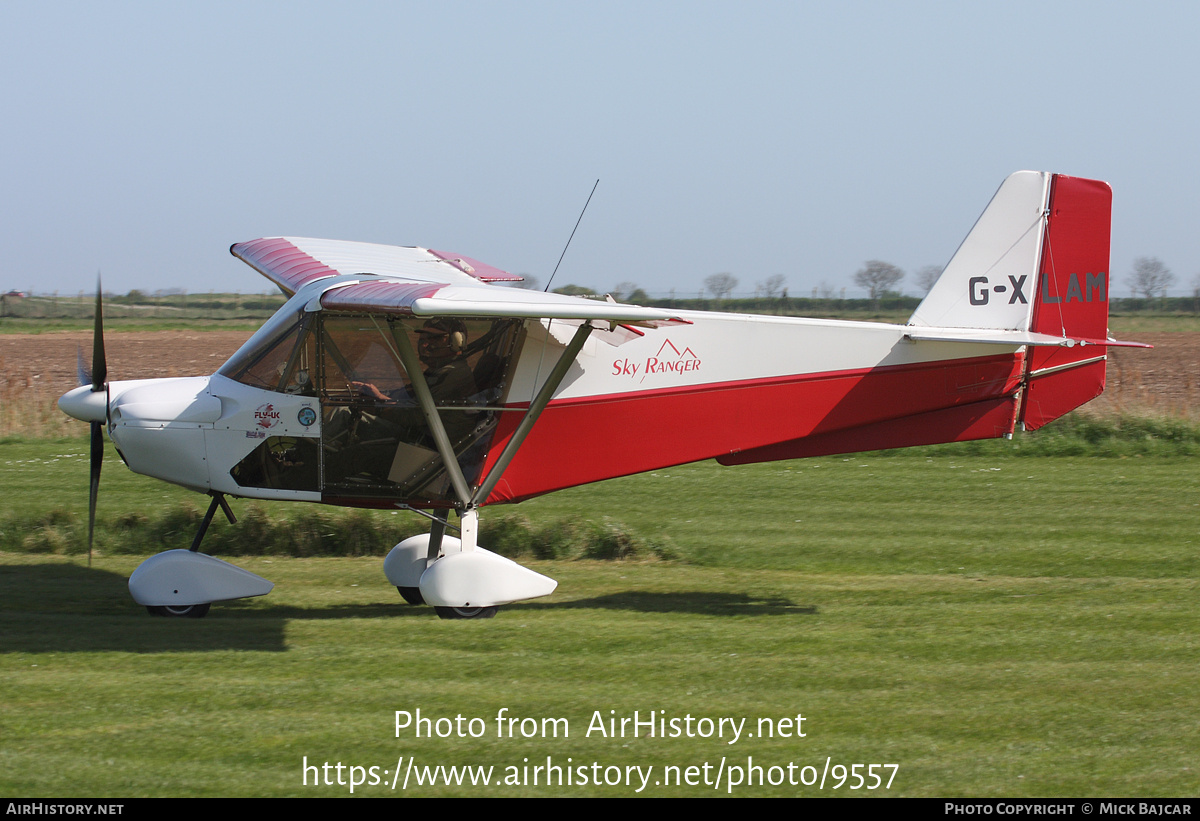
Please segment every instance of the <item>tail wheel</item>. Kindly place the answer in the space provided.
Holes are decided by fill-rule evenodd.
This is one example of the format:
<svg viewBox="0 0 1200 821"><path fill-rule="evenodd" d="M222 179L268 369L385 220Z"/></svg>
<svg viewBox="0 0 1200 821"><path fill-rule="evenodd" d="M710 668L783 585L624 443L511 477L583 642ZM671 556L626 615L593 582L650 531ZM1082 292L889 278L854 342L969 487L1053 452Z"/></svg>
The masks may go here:
<svg viewBox="0 0 1200 821"><path fill-rule="evenodd" d="M478 607L450 607L436 606L435 610L440 618L450 620L475 619L489 619L494 617L498 610L498 606Z"/></svg>
<svg viewBox="0 0 1200 821"><path fill-rule="evenodd" d="M160 616L178 618L202 618L207 615L211 607L211 603L205 603L186 606L147 606L147 610L150 614Z"/></svg>

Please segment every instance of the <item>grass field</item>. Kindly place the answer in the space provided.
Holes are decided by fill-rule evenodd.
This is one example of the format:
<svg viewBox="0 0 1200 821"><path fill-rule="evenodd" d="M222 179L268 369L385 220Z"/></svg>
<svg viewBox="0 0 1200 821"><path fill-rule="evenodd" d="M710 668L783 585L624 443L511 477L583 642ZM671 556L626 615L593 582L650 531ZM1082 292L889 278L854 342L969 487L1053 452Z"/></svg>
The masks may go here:
<svg viewBox="0 0 1200 821"><path fill-rule="evenodd" d="M215 606L207 620L152 619L129 599L124 581L144 555L121 554L119 523L107 528L92 568L77 551L78 519L63 526L60 544L0 553L0 794L8 796L349 795L349 785L311 786L324 770L304 772L302 763L366 767L354 795L391 795L391 772L410 766L492 766L492 785L408 786L414 795L636 795L673 795L1191 796L1200 789L1195 753L1200 737L1200 617L1196 609L1198 479L1186 448L1096 456L1017 456L1018 450L925 449L901 455L866 454L726 469L706 462L570 490L510 508L484 511L481 541L487 546L490 520L566 523L587 516L670 546L676 561L521 561L561 581L554 597L503 609L492 622L442 622L427 608L405 607L381 574L386 540L372 557L310 558L258 554L231 559L278 583L268 598ZM80 440L0 443L0 471L6 490L4 530L28 529L37 517L62 518L85 507L86 445ZM134 512L151 524L171 516L187 501L187 493L131 474L113 458L106 464L100 516L113 523ZM605 737L588 725L636 711L699 730L698 718L747 720L736 743L725 737ZM396 710L430 718L478 718L481 737L396 737ZM496 714L566 721L569 737L541 737L544 724L525 723L533 737L497 737ZM855 789L838 765L898 764L890 789ZM380 532L419 530L411 514L368 514ZM548 759L575 783L550 787L534 768ZM304 515L305 506L264 506L261 514L281 522ZM798 781L826 774L825 787L786 784L789 763ZM186 546L191 534L180 530L165 547Z"/></svg>

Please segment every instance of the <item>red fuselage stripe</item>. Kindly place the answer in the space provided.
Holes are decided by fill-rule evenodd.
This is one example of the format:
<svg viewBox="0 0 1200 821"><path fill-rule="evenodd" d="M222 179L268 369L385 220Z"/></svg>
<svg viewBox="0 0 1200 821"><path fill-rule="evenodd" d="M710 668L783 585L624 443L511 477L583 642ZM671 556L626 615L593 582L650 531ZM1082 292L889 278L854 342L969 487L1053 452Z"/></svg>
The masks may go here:
<svg viewBox="0 0 1200 821"><path fill-rule="evenodd" d="M553 401L544 411L487 502L514 501L571 486L759 448L1011 395L1018 388L1023 354L1012 354L692 386ZM488 469L519 423L519 414L503 414L489 456Z"/></svg>

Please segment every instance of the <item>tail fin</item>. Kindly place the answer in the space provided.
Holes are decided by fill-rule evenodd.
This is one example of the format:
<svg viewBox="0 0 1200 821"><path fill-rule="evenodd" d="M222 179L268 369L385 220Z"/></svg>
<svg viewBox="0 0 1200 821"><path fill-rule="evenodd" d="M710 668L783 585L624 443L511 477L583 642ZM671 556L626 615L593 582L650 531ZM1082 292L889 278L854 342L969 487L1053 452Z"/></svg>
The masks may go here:
<svg viewBox="0 0 1200 821"><path fill-rule="evenodd" d="M1022 400L1016 420L1032 431L1099 395L1105 386L1106 345L1123 344L1108 339L1109 251L1112 191L1105 182L1023 170L1008 177L908 324L938 330L914 332L913 337L948 338L945 329L993 329L994 343L1019 337L1028 347L1024 363Z"/></svg>
<svg viewBox="0 0 1200 821"><path fill-rule="evenodd" d="M1031 325L1035 284L1045 231L1045 220L1052 175L1042 172L1022 171L1010 175L1000 187L933 287L908 321L913 326L1014 330L1027 331Z"/></svg>

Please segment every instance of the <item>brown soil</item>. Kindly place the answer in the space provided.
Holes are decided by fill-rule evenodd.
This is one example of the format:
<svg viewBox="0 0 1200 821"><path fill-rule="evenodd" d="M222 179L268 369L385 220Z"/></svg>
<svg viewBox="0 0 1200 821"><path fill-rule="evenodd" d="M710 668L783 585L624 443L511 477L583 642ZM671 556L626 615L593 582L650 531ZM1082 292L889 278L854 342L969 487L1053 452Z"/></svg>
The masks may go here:
<svg viewBox="0 0 1200 821"><path fill-rule="evenodd" d="M1096 413L1157 413L1190 416L1200 412L1200 333L1139 333L1138 340L1154 344L1154 350L1119 348L1110 349L1107 390L1103 396L1089 404L1088 409ZM110 380L211 374L250 336L247 332L216 331L208 332L160 331L110 333L105 337ZM38 335L0 335L0 388L7 397L30 390L41 398L56 398L77 384L76 370L77 352L82 351L85 362L91 359L91 332L64 332Z"/></svg>
<svg viewBox="0 0 1200 821"><path fill-rule="evenodd" d="M78 384L77 363L79 352L90 368L92 336L90 331L51 333L36 335L0 335L0 436L16 434L35 437L78 434L87 427L59 412L56 405L58 397ZM105 339L109 380L202 375L211 374L251 336L249 332L215 331L211 332L160 331L148 332L108 333Z"/></svg>
<svg viewBox="0 0 1200 821"><path fill-rule="evenodd" d="M233 354L251 335L247 332L214 331L210 332L172 331L110 333L104 334L109 380L205 375L211 374ZM52 333L36 335L0 335L0 374L11 380L15 378L29 380L42 391L57 396L78 385L76 370L78 352L82 351L83 357L89 368L92 356L92 333L88 331Z"/></svg>
<svg viewBox="0 0 1200 821"><path fill-rule="evenodd" d="M1106 392L1085 408L1096 414L1124 413L1147 413L1193 417L1200 416L1200 333L1140 333L1135 335L1136 340L1154 345L1154 349L1109 348L1109 361L1106 373Z"/></svg>

